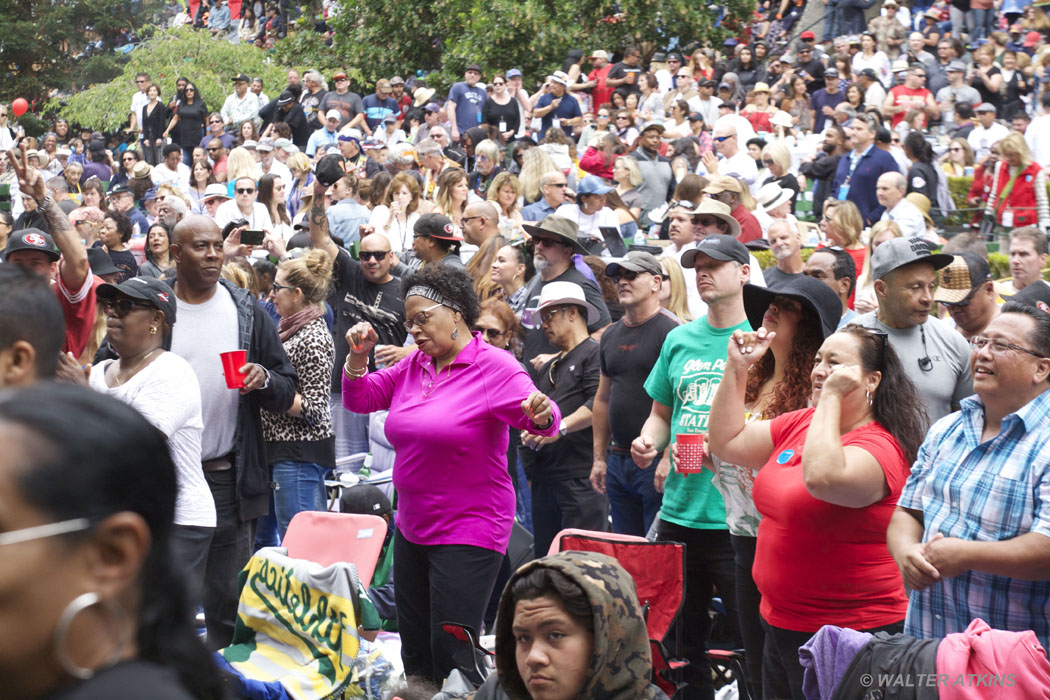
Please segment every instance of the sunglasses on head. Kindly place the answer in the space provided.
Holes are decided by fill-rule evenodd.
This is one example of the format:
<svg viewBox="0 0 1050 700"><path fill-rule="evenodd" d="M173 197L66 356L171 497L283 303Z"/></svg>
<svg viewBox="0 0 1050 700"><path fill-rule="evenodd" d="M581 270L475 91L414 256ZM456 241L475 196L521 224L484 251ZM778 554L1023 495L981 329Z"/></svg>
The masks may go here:
<svg viewBox="0 0 1050 700"><path fill-rule="evenodd" d="M362 261L372 260L379 261L383 260L390 251L360 251L359 256Z"/></svg>

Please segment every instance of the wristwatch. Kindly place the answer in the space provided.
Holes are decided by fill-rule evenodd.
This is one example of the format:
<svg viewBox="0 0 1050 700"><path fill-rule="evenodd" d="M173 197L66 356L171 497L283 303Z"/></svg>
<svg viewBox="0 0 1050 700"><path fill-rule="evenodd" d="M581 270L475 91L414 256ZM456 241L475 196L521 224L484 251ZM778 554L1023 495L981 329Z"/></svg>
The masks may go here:
<svg viewBox="0 0 1050 700"><path fill-rule="evenodd" d="M567 435L568 431L567 427L563 424L560 428L559 431L559 435L562 439L563 438Z"/></svg>

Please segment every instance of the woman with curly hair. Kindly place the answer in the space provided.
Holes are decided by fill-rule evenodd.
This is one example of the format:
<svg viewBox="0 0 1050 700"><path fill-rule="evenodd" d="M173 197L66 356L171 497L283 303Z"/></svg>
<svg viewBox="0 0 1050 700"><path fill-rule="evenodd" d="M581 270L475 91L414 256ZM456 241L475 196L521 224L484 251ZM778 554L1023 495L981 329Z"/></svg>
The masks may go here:
<svg viewBox="0 0 1050 700"><path fill-rule="evenodd" d="M443 171L437 178L437 191L435 197L435 212L445 215L451 219L457 231L461 230L461 220L467 204L470 189L466 172L459 168L450 168Z"/></svg>
<svg viewBox="0 0 1050 700"><path fill-rule="evenodd" d="M507 464L508 426L546 437L557 436L561 418L559 408L538 390L514 356L485 342L470 330L478 323L480 310L472 279L463 271L443 265L428 265L405 279L405 325L418 347L403 360L376 372L368 371L368 358L379 338L368 322L356 324L346 333L350 350L343 369L342 400L347 410L364 414L389 409L385 435L397 453L392 476L400 501L393 549L399 572L395 595L405 674L440 681L453 667L473 668L473 651L440 630L440 621L453 620L479 628L510 538L515 510L515 495Z"/></svg>
<svg viewBox="0 0 1050 700"><path fill-rule="evenodd" d="M747 422L768 421L779 415L808 407L811 390L811 373L816 352L825 338L834 332L841 315L841 305L833 291L819 280L801 276L776 287L764 288L748 284L744 290L745 307L752 328L776 332L768 352L748 368L744 398ZM753 697L759 697L764 635L759 612L761 597L751 575L759 524L761 517L752 498L752 488L758 470L750 466L731 464L716 457L712 459L714 475L713 482L725 499L728 526L735 554L737 611L744 643Z"/></svg>

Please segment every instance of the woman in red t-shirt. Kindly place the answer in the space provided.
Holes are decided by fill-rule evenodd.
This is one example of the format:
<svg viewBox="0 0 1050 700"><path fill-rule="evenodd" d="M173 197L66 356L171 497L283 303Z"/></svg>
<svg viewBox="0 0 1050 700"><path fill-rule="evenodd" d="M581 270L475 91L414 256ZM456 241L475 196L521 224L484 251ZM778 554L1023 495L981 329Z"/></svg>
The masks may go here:
<svg viewBox="0 0 1050 700"><path fill-rule="evenodd" d="M821 228L831 245L842 247L853 259L857 272L863 271L867 250L861 239L861 234L863 227L863 219L858 209L854 203L848 200L839 201L830 198L825 200L823 217L821 221ZM857 288L853 289L847 301L849 308L854 308L854 299Z"/></svg>
<svg viewBox="0 0 1050 700"><path fill-rule="evenodd" d="M725 374L711 407L708 433L711 452L724 461L759 469L752 491L761 516L753 575L762 597L761 612L766 633L762 680L764 697L802 699L802 673L797 649L825 624L867 631L901 632L907 605L903 582L886 545L886 528L926 428L921 399L884 334L852 325L828 337L820 347L812 374L814 407L784 414L771 421L745 423L744 394L748 367L766 353L771 336L763 328L754 333L735 332L730 340Z"/></svg>

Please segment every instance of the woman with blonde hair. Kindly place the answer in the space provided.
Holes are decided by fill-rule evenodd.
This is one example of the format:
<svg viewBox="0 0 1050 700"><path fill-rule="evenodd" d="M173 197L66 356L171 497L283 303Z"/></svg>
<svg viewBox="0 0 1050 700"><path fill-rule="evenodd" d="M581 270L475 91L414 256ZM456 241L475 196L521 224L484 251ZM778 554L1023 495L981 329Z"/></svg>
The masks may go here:
<svg viewBox="0 0 1050 700"><path fill-rule="evenodd" d="M973 168L975 160L973 150L966 139L957 137L951 140L949 147L940 161L941 168L948 177L961 177L966 176L966 168Z"/></svg>
<svg viewBox="0 0 1050 700"><path fill-rule="evenodd" d="M506 239L497 234L484 242L466 265L466 270L472 279L478 299L482 301L493 298L500 298L502 291L502 286L492 279L492 271L493 263L499 250L507 244Z"/></svg>
<svg viewBox="0 0 1050 700"><path fill-rule="evenodd" d="M843 248L853 259L857 270L863 269L867 258L867 250L860 238L863 227L863 219L856 205L850 201L826 200L821 226L823 232L831 245ZM849 307L853 308L854 296L852 293L847 303Z"/></svg>
<svg viewBox="0 0 1050 700"><path fill-rule="evenodd" d="M640 216L645 200L636 188L642 184L643 180L637 160L634 156L626 155L620 157L616 162L613 168L613 180L616 184L615 190L634 218Z"/></svg>
<svg viewBox="0 0 1050 700"><path fill-rule="evenodd" d="M468 185L473 193L480 198L485 199L493 184L493 180L502 172L501 162L502 158L502 150L496 141L489 139L485 139L474 145L475 163L475 168L468 176Z"/></svg>
<svg viewBox="0 0 1050 700"><path fill-rule="evenodd" d="M1050 216L1044 171L1039 163L1035 161L1021 132L1013 131L997 143L1002 158L995 164L991 178L991 193L987 200L985 211L985 217L994 220L995 224L1010 229L1037 224L1044 231L1050 224Z"/></svg>
<svg viewBox="0 0 1050 700"><path fill-rule="evenodd" d="M796 199L801 189L796 177L790 172L791 160L791 154L786 144L782 141L772 141L763 148L761 157L762 163L768 170L770 175L762 184L775 183L783 189L792 190L791 212L794 213Z"/></svg>
<svg viewBox="0 0 1050 700"><path fill-rule="evenodd" d="M883 220L877 222L871 227L864 266L858 269L857 281L855 285L855 296L854 309L859 313L865 313L876 310L878 306L878 300L874 292L874 281L871 269L871 258L876 248L883 243L894 238L902 237L903 233L897 223L889 220Z"/></svg>
<svg viewBox="0 0 1050 700"><path fill-rule="evenodd" d="M294 178L287 196L287 207L289 216L294 219L301 208L303 198L311 194L313 190L314 177L312 171L312 165L310 160L304 153L298 152L293 154L287 159L286 164Z"/></svg>
<svg viewBox="0 0 1050 700"><path fill-rule="evenodd" d="M497 175L490 188L486 199L494 203L500 213L501 222L505 219L521 222L521 208L517 205L522 194L522 186L519 178L512 173L505 171Z"/></svg>
<svg viewBox="0 0 1050 700"><path fill-rule="evenodd" d="M386 190L383 202L373 209L369 224L375 232L384 235L390 243L391 250L397 253L411 249L414 224L420 215L420 187L418 181L409 173L403 172L394 176Z"/></svg>
<svg viewBox="0 0 1050 700"><path fill-rule="evenodd" d="M269 536L272 543L282 540L292 516L303 511L325 511L324 474L335 467L335 440L330 406L331 380L335 355L333 338L324 320L324 302L331 288L333 261L323 250L311 249L298 258L281 262L275 274L270 299L280 317L278 332L284 348L299 377L297 391L291 407L284 415L261 411L267 454L276 487L271 493L271 520L265 517L260 524L260 536Z"/></svg>
<svg viewBox="0 0 1050 700"><path fill-rule="evenodd" d="M663 273L663 279L660 294L660 302L661 306L671 312L685 324L693 320L688 308L687 290L682 269L676 260L662 255L659 259Z"/></svg>
<svg viewBox="0 0 1050 700"><path fill-rule="evenodd" d="M553 160L546 152L538 148L530 148L522 155L522 165L519 177L522 187L524 202L527 205L535 202L542 198L541 179L544 174L551 172L561 172Z"/></svg>
<svg viewBox="0 0 1050 700"><path fill-rule="evenodd" d="M234 184L240 178L249 178L258 183L262 175L261 169L255 158L247 149L238 146L231 150L227 159L227 178L228 196L234 197Z"/></svg>
<svg viewBox="0 0 1050 700"><path fill-rule="evenodd" d="M460 168L450 168L445 170L438 176L437 183L438 188L435 198L435 211L450 218L457 230L461 230L461 221L467 202L469 194L468 178L466 172Z"/></svg>

